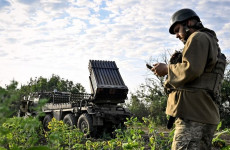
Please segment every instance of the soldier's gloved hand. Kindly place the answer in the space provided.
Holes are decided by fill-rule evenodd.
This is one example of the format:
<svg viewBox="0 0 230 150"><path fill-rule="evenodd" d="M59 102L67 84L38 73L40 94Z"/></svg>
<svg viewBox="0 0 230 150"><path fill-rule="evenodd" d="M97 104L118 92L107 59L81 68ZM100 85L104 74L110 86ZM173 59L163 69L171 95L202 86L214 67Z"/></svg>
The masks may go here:
<svg viewBox="0 0 230 150"><path fill-rule="evenodd" d="M152 69L151 69L154 73L156 75L161 77L167 75L168 73L168 65L164 63L157 63L155 64L154 64Z"/></svg>

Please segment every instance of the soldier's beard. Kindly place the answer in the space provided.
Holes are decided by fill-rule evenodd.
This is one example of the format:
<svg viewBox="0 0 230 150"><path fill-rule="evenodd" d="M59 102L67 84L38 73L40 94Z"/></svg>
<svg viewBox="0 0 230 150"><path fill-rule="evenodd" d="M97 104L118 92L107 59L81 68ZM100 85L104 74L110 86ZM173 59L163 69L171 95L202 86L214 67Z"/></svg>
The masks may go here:
<svg viewBox="0 0 230 150"><path fill-rule="evenodd" d="M180 40L184 43L182 44L186 44L187 40L191 34L190 31L190 29L186 26L185 25L183 31L184 29L184 39L182 39Z"/></svg>

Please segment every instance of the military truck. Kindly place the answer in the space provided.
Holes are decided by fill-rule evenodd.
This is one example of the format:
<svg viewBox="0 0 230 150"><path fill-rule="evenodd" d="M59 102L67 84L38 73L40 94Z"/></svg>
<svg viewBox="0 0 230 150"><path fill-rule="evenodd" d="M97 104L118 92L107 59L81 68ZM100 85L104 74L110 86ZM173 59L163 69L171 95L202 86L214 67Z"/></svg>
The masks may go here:
<svg viewBox="0 0 230 150"><path fill-rule="evenodd" d="M51 92L39 92L33 93L29 96L24 98L21 102L20 109L20 116L36 116L38 112L33 109L38 104L41 99L47 99L48 101L42 108L42 112L44 112L45 116L41 118L42 124L43 122L43 127L47 130L48 124L53 117L59 120L64 120L62 121L72 127L74 126L78 127L80 130L86 134L91 133L95 134L100 129L110 129L114 126L118 126L119 124L123 124L127 117L131 116L130 112L125 108L120 105L120 104L124 103L128 93L128 89L123 80L120 74L119 70L114 61L90 60L88 68L90 73L89 78L91 93L75 93L55 91Z"/></svg>

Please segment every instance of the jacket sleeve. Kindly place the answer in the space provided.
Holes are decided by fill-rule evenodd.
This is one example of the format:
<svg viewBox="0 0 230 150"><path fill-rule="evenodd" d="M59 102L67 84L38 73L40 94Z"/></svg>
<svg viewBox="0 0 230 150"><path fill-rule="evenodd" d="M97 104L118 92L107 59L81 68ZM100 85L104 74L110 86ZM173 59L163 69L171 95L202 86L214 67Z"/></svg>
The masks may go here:
<svg viewBox="0 0 230 150"><path fill-rule="evenodd" d="M180 87L187 83L192 81L201 75L204 71L208 56L209 46L209 41L205 34L204 34L200 32L196 32L189 36L182 53L182 63L172 64L169 65L168 70L168 78L166 82L168 82L172 87L176 88Z"/></svg>

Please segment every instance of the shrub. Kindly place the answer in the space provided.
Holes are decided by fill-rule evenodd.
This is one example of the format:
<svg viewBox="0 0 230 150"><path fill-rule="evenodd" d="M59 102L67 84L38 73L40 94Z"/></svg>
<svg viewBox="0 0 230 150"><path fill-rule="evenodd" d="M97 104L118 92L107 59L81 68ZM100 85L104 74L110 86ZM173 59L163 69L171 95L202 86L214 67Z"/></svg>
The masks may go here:
<svg viewBox="0 0 230 150"><path fill-rule="evenodd" d="M24 118L14 117L6 120L6 122L1 125L0 139L0 143L4 148L11 149L24 149L37 145L40 138L41 124L36 118L30 118L32 117Z"/></svg>

